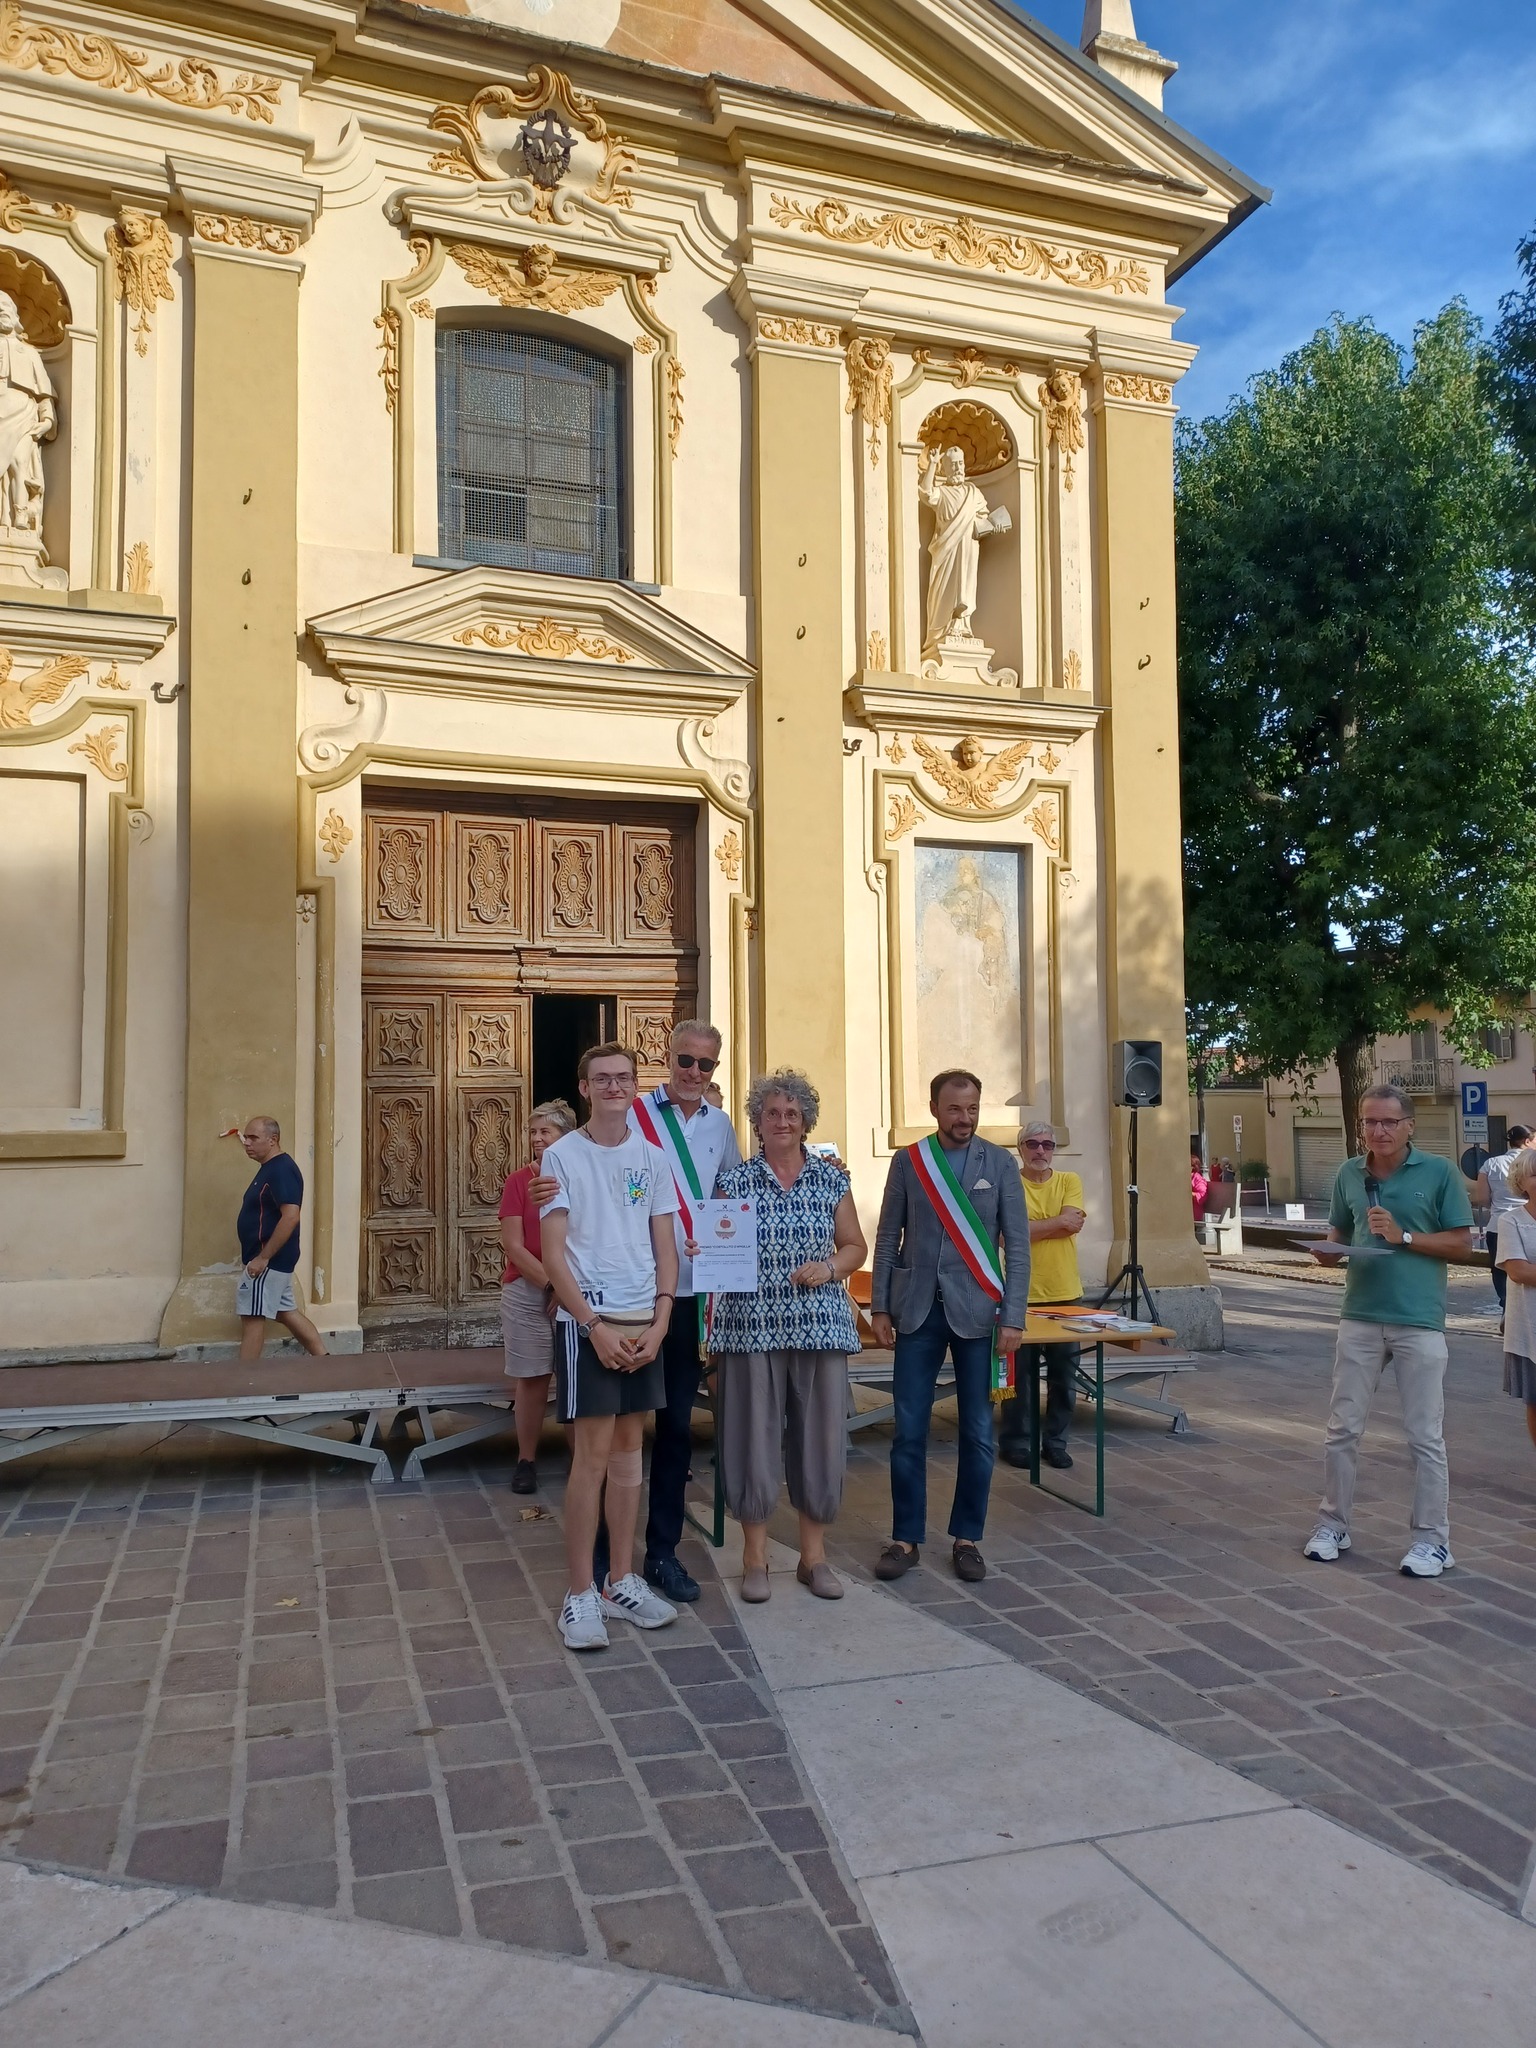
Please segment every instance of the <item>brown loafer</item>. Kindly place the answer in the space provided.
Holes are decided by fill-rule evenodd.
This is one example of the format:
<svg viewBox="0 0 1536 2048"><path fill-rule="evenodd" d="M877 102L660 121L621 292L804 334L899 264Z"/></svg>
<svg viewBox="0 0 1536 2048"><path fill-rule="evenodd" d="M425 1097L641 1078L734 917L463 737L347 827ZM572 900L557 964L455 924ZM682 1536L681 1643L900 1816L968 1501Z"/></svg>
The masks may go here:
<svg viewBox="0 0 1536 2048"><path fill-rule="evenodd" d="M770 1599L769 1575L766 1567L753 1567L744 1570L741 1586L741 1597L744 1602L758 1604L766 1602Z"/></svg>
<svg viewBox="0 0 1536 2048"><path fill-rule="evenodd" d="M834 1572L824 1561L809 1566L802 1561L797 1566L797 1580L812 1592L815 1597L826 1600L837 1600L844 1597L844 1587Z"/></svg>
<svg viewBox="0 0 1536 2048"><path fill-rule="evenodd" d="M987 1570L984 1560L976 1544L967 1540L956 1541L953 1552L953 1564L956 1577L964 1583L979 1583L987 1577Z"/></svg>
<svg viewBox="0 0 1536 2048"><path fill-rule="evenodd" d="M909 1549L900 1543L892 1542L883 1549L874 1569L876 1578L886 1582L898 1579L920 1563L920 1549L915 1546Z"/></svg>

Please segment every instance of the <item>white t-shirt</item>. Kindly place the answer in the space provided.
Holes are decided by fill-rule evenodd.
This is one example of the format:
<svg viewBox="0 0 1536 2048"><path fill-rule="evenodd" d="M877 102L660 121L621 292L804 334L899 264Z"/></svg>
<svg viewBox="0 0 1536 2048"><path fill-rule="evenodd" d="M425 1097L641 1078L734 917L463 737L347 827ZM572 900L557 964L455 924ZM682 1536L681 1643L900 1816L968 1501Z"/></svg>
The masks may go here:
<svg viewBox="0 0 1536 2048"><path fill-rule="evenodd" d="M675 1215L679 1203L665 1154L632 1129L619 1146L601 1146L582 1130L560 1138L543 1154L542 1169L560 1183L557 1193L541 1208L541 1217L567 1211L566 1258L583 1296L593 1307L617 1314L648 1315L655 1306L656 1268L650 1226L653 1217Z"/></svg>
<svg viewBox="0 0 1536 2048"><path fill-rule="evenodd" d="M1504 1323L1503 1350L1536 1360L1536 1288L1510 1279L1507 1289ZM1498 1224L1497 1264L1504 1267L1510 1259L1528 1260L1536 1264L1536 1220L1522 1203L1505 1213Z"/></svg>
<svg viewBox="0 0 1536 2048"><path fill-rule="evenodd" d="M1522 1148L1516 1148L1501 1155L1487 1158L1483 1170L1490 1191L1490 1214L1488 1227L1497 1230L1503 1216L1513 1209L1523 1206L1525 1197L1511 1189L1509 1183L1510 1171Z"/></svg>

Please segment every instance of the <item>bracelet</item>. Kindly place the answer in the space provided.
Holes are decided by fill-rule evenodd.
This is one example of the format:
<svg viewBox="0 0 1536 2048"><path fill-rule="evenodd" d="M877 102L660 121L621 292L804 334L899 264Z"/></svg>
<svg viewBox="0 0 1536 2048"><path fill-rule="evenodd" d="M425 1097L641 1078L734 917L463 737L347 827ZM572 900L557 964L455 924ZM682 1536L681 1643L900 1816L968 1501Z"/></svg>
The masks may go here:
<svg viewBox="0 0 1536 2048"><path fill-rule="evenodd" d="M667 1300L675 1302L676 1298L674 1294L666 1291L658 1291L654 1297L654 1301Z"/></svg>

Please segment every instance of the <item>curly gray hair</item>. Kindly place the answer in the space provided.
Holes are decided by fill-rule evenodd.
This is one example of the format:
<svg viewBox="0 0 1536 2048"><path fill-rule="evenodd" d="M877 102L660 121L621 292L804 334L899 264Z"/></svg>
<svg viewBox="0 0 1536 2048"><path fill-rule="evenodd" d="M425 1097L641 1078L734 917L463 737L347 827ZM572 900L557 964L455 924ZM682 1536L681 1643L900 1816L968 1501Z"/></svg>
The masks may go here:
<svg viewBox="0 0 1536 2048"><path fill-rule="evenodd" d="M760 1131L763 1109L769 1097L779 1095L797 1104L802 1114L804 1130L807 1135L815 1128L819 1113L819 1094L803 1073L790 1068L782 1068L772 1073L757 1077L751 1085L747 1103L747 1115L752 1128Z"/></svg>
<svg viewBox="0 0 1536 2048"><path fill-rule="evenodd" d="M1048 1121L1037 1120L1027 1123L1018 1134L1020 1143L1031 1138L1046 1138L1054 1141L1056 1137L1054 1126Z"/></svg>

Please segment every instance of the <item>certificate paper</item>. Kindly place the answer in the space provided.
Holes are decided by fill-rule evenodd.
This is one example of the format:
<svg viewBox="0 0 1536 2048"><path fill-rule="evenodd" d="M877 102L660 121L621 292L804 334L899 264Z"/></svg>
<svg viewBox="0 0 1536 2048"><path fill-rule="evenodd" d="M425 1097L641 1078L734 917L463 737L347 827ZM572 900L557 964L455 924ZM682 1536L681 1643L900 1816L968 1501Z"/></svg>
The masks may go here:
<svg viewBox="0 0 1536 2048"><path fill-rule="evenodd" d="M700 1248L693 1261L694 1284L699 1293L754 1293L758 1285L757 1231L755 1203L752 1199L718 1198L695 1204L695 1238Z"/></svg>

